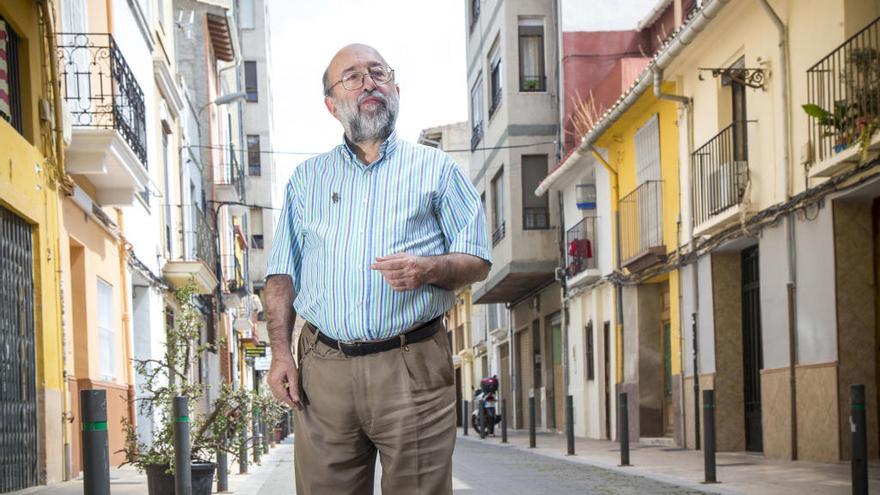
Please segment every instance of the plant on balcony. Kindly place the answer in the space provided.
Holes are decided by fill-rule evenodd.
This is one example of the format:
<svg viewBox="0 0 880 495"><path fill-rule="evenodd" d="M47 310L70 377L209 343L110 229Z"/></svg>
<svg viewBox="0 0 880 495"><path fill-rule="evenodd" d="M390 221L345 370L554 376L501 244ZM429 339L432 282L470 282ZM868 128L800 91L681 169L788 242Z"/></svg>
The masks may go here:
<svg viewBox="0 0 880 495"><path fill-rule="evenodd" d="M839 153L851 145L855 139L855 123L857 116L855 106L849 102L843 100L835 102L833 112L825 109L815 104L809 103L801 106L808 115L815 118L818 124L824 128L823 137L835 137L834 151Z"/></svg>
<svg viewBox="0 0 880 495"><path fill-rule="evenodd" d="M148 484L157 488L157 493L174 487L174 418L172 412L173 397L182 396L189 399L191 423L191 453L194 493L209 493L215 467L211 459L218 450L224 450L236 457L238 449L231 449L227 441L247 429L251 398L248 390L233 390L227 383L222 386L218 398L214 401L210 414L194 413L208 386L191 381L193 364L205 355L215 344L211 342L200 344L204 317L195 306L196 285L192 280L188 284L175 290L174 296L179 308L174 327L167 330L163 356L159 359L133 359L133 368L144 379L140 389L143 395L137 399L139 410L145 416L159 419L149 445L139 440L136 428L126 417L122 420L126 440L122 450L126 459L123 464L130 464L148 475ZM207 485L207 492L195 488ZM221 337L216 345L221 346L224 341Z"/></svg>

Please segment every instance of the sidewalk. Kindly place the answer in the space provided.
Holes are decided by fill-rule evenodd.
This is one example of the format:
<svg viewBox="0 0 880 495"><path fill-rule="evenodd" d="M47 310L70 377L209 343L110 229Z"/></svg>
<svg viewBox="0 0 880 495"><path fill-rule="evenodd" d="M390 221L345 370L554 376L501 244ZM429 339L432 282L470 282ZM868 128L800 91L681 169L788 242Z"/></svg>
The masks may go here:
<svg viewBox="0 0 880 495"><path fill-rule="evenodd" d="M472 441L483 441L500 447L526 450L540 455L589 465L675 484L693 489L722 494L741 493L752 495L773 494L851 494L851 467L849 463L829 464L800 461L786 461L768 460L757 454L741 453L717 453L716 458L718 484L704 484L704 463L702 451L698 451L635 443L630 444L630 467L620 467L619 443L579 437L575 439L575 456L566 456L566 439L564 435L553 433L537 433L536 449L529 449L528 430L509 430L507 445L501 444L500 429L496 429L497 436L481 440L471 429L467 438ZM870 492L880 493L880 464L871 463L869 470ZM464 438L459 428L458 433L460 439Z"/></svg>

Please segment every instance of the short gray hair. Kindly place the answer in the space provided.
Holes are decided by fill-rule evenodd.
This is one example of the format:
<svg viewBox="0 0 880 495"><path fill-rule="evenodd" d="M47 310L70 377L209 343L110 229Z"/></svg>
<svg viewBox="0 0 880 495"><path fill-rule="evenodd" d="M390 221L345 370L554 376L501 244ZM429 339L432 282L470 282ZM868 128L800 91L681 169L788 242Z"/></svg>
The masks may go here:
<svg viewBox="0 0 880 495"><path fill-rule="evenodd" d="M330 94L330 90L329 71L329 64L323 74L322 81L324 96L329 98Z"/></svg>

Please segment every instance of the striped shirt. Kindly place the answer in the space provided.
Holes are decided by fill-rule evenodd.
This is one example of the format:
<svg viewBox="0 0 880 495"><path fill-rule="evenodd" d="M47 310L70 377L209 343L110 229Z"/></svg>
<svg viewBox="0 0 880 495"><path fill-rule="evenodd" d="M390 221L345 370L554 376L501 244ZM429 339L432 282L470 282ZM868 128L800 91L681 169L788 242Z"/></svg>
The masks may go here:
<svg viewBox="0 0 880 495"><path fill-rule="evenodd" d="M267 275L287 274L292 277L296 294L294 308L300 316L334 339L346 341L390 338L419 323L428 321L446 312L453 305L454 293L433 285L426 285L412 291L395 292L378 271L369 268L377 257L400 253L427 256L456 252L476 256L491 263L485 217L478 194L459 166L444 151L399 140L395 131L381 146L378 160L368 166L362 163L345 142L331 151L306 160L295 169L286 187L283 207L269 257Z"/></svg>

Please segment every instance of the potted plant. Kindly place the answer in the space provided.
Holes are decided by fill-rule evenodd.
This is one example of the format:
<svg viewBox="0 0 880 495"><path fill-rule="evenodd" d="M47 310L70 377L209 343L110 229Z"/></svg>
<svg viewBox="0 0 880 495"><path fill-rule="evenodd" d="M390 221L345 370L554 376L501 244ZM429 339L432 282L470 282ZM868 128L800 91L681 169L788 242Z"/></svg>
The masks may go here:
<svg viewBox="0 0 880 495"><path fill-rule="evenodd" d="M272 394L266 391L253 394L253 400L254 410L258 411L267 428L267 434L271 436L272 443L276 442L277 436L276 432L277 426L285 415L285 406L272 396Z"/></svg>
<svg viewBox="0 0 880 495"><path fill-rule="evenodd" d="M174 445L172 403L175 395L189 398L190 409L194 409L205 392L206 387L191 379L193 364L206 352L213 347L214 343L200 343L203 317L194 304L195 284L191 282L173 292L179 308L174 327L167 331L163 357L158 359L133 360L134 369L145 380L140 388L143 396L137 399L139 410L146 416L158 418L158 425L148 446L139 440L135 426L126 418L122 418L126 436L125 446L122 450L125 456L123 464L130 464L147 474L149 495L174 493ZM216 466L211 460L218 449L227 449L225 439L247 423L247 418L240 417L248 411L249 396L247 391L236 391L224 384L210 414L192 413L191 450L193 495L209 495Z"/></svg>
<svg viewBox="0 0 880 495"><path fill-rule="evenodd" d="M855 141L855 123L856 117L855 113L856 107L851 103L845 100L835 101L833 113L813 103L804 104L802 107L809 116L816 118L819 125L826 128L821 137L835 137L834 151L838 153L850 146Z"/></svg>

